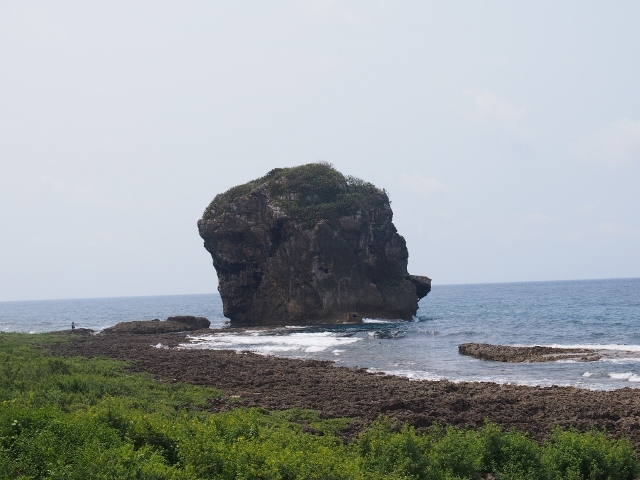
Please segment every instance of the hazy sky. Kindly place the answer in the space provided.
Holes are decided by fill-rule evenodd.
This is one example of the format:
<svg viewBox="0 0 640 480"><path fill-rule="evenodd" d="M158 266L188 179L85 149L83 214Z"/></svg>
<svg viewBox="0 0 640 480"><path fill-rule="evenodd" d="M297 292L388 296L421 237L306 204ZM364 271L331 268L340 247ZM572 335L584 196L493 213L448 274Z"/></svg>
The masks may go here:
<svg viewBox="0 0 640 480"><path fill-rule="evenodd" d="M0 4L0 300L204 293L217 290L216 272L197 232L196 222L214 195L279 167L324 160L343 172L368 180L390 192L396 228L408 240L410 273L432 276L434 284L626 277L640 275L640 1L400 2L372 1L206 2L180 1L30 2L2 0Z"/></svg>

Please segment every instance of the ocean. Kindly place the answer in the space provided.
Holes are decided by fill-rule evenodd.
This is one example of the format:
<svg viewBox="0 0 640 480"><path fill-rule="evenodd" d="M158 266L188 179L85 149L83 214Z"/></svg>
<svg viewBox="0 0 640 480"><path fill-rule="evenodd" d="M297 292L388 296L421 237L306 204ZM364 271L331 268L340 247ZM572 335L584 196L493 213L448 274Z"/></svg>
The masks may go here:
<svg viewBox="0 0 640 480"><path fill-rule="evenodd" d="M555 385L604 390L628 387L640 389L640 279L597 280L432 286L432 292L421 301L413 322L394 322L367 319L363 325L340 326L285 327L237 332L231 329L190 338L183 348L231 349L286 357L330 360L344 366L364 368L373 372L384 372L416 379L486 382L547 386ZM0 302L0 331L41 332L69 329L72 321L78 326L99 330L122 321L160 319L173 315L195 315L210 318L213 328L224 327L227 319L223 317L221 300L218 294L6 302ZM457 354L457 345L469 342L522 346L580 347L638 352L629 358L588 362L566 361L512 364L479 360Z"/></svg>

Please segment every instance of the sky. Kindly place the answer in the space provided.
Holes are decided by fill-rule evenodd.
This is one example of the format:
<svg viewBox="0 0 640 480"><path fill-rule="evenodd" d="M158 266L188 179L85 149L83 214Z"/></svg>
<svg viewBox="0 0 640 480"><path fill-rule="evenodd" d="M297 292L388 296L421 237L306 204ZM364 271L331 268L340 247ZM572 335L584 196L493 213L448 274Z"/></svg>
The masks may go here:
<svg viewBox="0 0 640 480"><path fill-rule="evenodd" d="M69 298L205 293L217 290L216 274L195 225L213 196L275 168L324 161L389 191L397 229L407 240L410 273L430 276L434 285L452 284L640 277L640 2L604 1L313 1L269 2L161 1L0 1L0 301Z"/></svg>

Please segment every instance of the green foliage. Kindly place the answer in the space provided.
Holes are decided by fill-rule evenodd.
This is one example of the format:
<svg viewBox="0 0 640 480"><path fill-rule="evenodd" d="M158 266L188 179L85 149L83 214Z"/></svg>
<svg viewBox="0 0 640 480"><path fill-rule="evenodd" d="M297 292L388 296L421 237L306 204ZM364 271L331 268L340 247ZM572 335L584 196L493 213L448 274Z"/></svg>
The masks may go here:
<svg viewBox="0 0 640 480"><path fill-rule="evenodd" d="M388 478L441 479L476 479L490 472L499 479L524 480L607 480L635 479L640 473L640 469L634 451L628 439L612 439L602 432L592 431L581 433L574 430L555 430L550 442L540 445L527 435L515 430L503 433L496 424L488 423L480 430L445 428L435 425L427 435L417 435L413 428L405 426L400 429L387 419L381 418L359 436L356 445L363 460L364 468L372 472L382 472Z"/></svg>
<svg viewBox="0 0 640 480"><path fill-rule="evenodd" d="M422 473L427 473L432 469L427 454L428 442L426 438L418 436L413 428L405 425L400 432L394 432L395 425L389 420L385 418L381 418L360 435L356 444L365 469L370 472L381 472L388 478L427 478Z"/></svg>
<svg viewBox="0 0 640 480"><path fill-rule="evenodd" d="M553 467L555 474L550 478L572 480L582 479L595 480L618 480L634 478L640 474L632 445L627 439L615 440L608 439L605 433L594 430L584 433L580 433L573 429L566 431L556 429L553 433L551 441L544 450L544 461Z"/></svg>
<svg viewBox="0 0 640 480"><path fill-rule="evenodd" d="M35 336L19 334L2 333L0 337L0 401L8 400L19 401L34 407L46 405L54 405L64 411L72 411L95 405L108 397L119 397L121 402L131 408L140 408L144 410L150 406L174 410L183 405L189 405L193 408L205 408L208 399L220 396L220 391L183 384L161 384L152 380L151 376L139 374L132 375L124 371L125 362L97 358L93 359L44 357L29 345ZM46 336L42 336L43 341L57 341Z"/></svg>
<svg viewBox="0 0 640 480"><path fill-rule="evenodd" d="M306 425L313 431L317 432L322 435L338 435L352 420L348 418L340 418L322 419L318 411L294 408L287 410L271 412L274 417L290 422L294 422L299 424Z"/></svg>
<svg viewBox="0 0 640 480"><path fill-rule="evenodd" d="M300 426L277 418L255 409L251 410L238 409L233 411L210 416L202 421L193 421L189 423L181 444L181 456L198 478L220 478L224 479L255 478L292 479L297 478L340 479L360 478L358 458L333 436L316 436L303 433Z"/></svg>
<svg viewBox="0 0 640 480"><path fill-rule="evenodd" d="M300 224L309 229L322 220L334 220L345 215L352 215L367 205L376 206L389 201L386 192L377 188L372 184L355 177L343 175L327 163L313 163L295 167L274 169L262 177L244 184L236 186L227 191L216 196L203 214L203 219L211 218L224 213L233 201L259 187L265 188L273 204L279 207Z"/></svg>
<svg viewBox="0 0 640 480"><path fill-rule="evenodd" d="M413 479L446 480L478 479L490 472L501 480L634 479L640 472L631 444L626 440L615 440L600 432L554 431L551 440L542 446L518 430L503 432L491 422L478 430L435 426L425 435L407 425L401 426L382 416L348 444L343 443L338 434L351 420L347 419L323 419L317 411L298 409L274 412L240 407L227 412L208 413L207 400L220 395L216 390L182 384L163 385L143 375L127 374L122 362L100 359L46 357L33 347L37 342L62 341L51 337L0 333L0 479L209 479Z"/></svg>

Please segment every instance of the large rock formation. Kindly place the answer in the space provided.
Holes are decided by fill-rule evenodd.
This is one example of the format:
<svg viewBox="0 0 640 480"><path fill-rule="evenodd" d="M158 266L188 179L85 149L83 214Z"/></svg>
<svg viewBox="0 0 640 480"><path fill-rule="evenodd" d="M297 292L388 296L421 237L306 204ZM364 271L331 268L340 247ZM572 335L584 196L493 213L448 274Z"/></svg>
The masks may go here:
<svg viewBox="0 0 640 480"><path fill-rule="evenodd" d="M224 313L234 326L249 325L284 325L358 322L363 317L410 320L417 311L417 301L430 292L430 278L409 275L407 271L408 252L404 238L398 234L392 222L392 212L386 192L356 178L344 176L329 165L320 163L273 170L263 177L216 196L197 224L206 249L211 253L218 278Z"/></svg>

